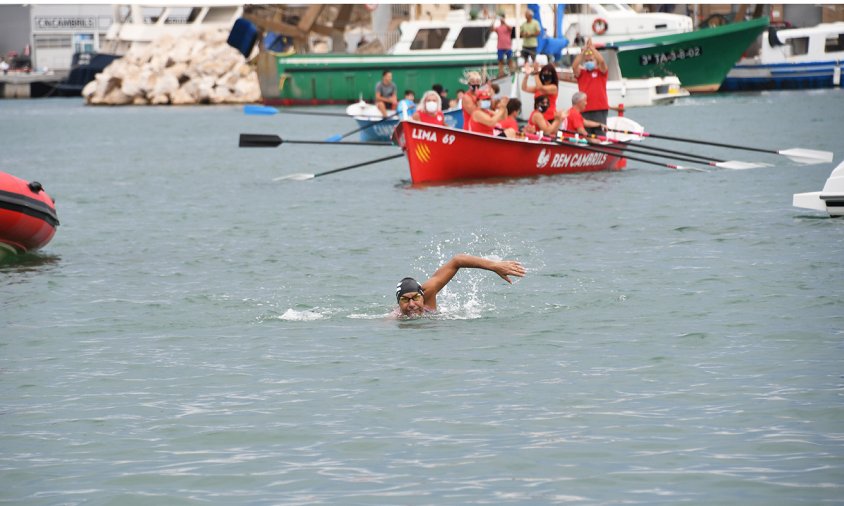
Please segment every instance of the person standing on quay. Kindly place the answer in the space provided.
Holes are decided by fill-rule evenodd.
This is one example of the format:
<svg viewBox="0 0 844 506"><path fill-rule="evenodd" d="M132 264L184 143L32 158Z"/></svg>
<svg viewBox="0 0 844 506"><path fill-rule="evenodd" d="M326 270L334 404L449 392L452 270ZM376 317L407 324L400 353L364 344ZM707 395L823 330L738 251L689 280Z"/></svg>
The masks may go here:
<svg viewBox="0 0 844 506"><path fill-rule="evenodd" d="M583 114L584 119L601 124L607 124L609 106L607 94L608 66L600 53L596 50L590 36L583 50L575 59L572 65L573 74L578 84L578 89L586 94L589 99ZM601 134L600 128L586 128L588 134Z"/></svg>
<svg viewBox="0 0 844 506"><path fill-rule="evenodd" d="M522 55L526 63L529 61L535 61L536 57L538 42L537 38L540 34L540 24L533 18L533 14L531 10L525 11L526 22L520 26L520 35L523 40L522 45Z"/></svg>

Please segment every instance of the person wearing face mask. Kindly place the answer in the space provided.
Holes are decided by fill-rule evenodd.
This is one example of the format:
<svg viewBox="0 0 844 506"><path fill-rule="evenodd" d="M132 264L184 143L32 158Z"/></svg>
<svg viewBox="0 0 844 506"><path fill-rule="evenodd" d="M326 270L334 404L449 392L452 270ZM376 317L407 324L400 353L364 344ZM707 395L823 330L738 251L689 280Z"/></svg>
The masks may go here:
<svg viewBox="0 0 844 506"><path fill-rule="evenodd" d="M488 88L484 87L477 93L478 105L470 117L467 130L473 132L489 135L495 135L494 130L495 125L500 121L506 118L507 114L507 106L508 98L504 97L499 100L496 109L492 111L492 96Z"/></svg>
<svg viewBox="0 0 844 506"><path fill-rule="evenodd" d="M608 66L600 53L596 50L590 36L583 50L575 59L572 65L573 74L578 84L578 89L586 94L588 98L588 102L583 114L583 118L599 124L606 124L608 116L609 105L606 91L608 75ZM602 130L594 128L586 128L590 134L600 134Z"/></svg>
<svg viewBox="0 0 844 506"><path fill-rule="evenodd" d="M477 95L481 86L481 77L479 73L475 71L467 73L468 92L467 90L464 94L461 102L463 113L463 127L465 130L469 130L469 125L472 115L478 107Z"/></svg>
<svg viewBox="0 0 844 506"><path fill-rule="evenodd" d="M533 67L533 72L529 71L530 65L526 64L521 87L522 91L529 93L533 93L535 103L539 96L548 96L550 105L544 114L546 121L553 121L556 110L559 80L556 69L553 64L547 64L541 67L535 63ZM534 78L534 85L528 84L528 80L531 74Z"/></svg>
<svg viewBox="0 0 844 506"><path fill-rule="evenodd" d="M444 116L441 105L441 98L437 91L429 90L423 94L422 100L420 101L415 113L413 114L412 119L423 123L444 126Z"/></svg>
<svg viewBox="0 0 844 506"><path fill-rule="evenodd" d="M566 115L563 111L556 111L553 116L551 122L544 118L550 106L550 98L545 95L541 95L535 99L535 109L531 114L525 129L526 133L549 136L553 138L555 137Z"/></svg>

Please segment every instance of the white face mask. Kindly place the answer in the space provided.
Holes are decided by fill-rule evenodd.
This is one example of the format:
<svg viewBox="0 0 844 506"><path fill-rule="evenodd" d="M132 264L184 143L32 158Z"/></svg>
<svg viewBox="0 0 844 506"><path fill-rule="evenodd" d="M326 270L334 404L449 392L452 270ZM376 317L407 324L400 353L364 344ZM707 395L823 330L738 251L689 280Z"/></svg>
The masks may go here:
<svg viewBox="0 0 844 506"><path fill-rule="evenodd" d="M429 113L433 113L437 112L438 108L438 106L436 102L428 101L425 104L425 110Z"/></svg>

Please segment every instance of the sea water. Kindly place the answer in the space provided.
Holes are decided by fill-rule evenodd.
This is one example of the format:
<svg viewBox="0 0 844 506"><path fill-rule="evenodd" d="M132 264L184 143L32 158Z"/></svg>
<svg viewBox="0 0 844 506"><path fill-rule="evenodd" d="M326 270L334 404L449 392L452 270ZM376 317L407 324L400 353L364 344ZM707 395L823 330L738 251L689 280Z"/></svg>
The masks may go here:
<svg viewBox="0 0 844 506"><path fill-rule="evenodd" d="M41 182L55 200L61 224L53 241L41 251L0 267L0 503L11 504L722 504L844 504L844 409L841 367L844 349L844 220L790 206L793 193L819 190L842 157L840 125L844 91L823 91L709 95L626 112L653 133L776 149L798 147L834 151L835 162L801 167L783 156L650 140L652 144L719 158L772 164L754 170L681 171L635 162L622 172L421 187L410 186L406 160L398 159L306 181L272 181L290 173L315 173L387 156L397 148L286 144L266 149L237 148L239 133L277 134L288 140L319 140L357 128L352 120L301 115L245 116L240 107L87 107L80 99L0 100L0 170ZM405 275L424 279L456 253L520 260L528 274L510 285L488 271L460 271L441 296L439 315L414 321L392 320L395 283Z"/></svg>

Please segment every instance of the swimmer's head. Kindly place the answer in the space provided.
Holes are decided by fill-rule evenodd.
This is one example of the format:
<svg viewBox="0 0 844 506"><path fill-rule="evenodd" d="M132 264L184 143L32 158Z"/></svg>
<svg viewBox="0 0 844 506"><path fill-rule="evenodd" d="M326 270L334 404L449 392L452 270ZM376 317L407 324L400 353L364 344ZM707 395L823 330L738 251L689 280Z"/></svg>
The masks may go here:
<svg viewBox="0 0 844 506"><path fill-rule="evenodd" d="M421 285L413 278L406 277L397 284L396 291L396 297L401 313L406 316L417 316L422 314L424 310L424 291Z"/></svg>

